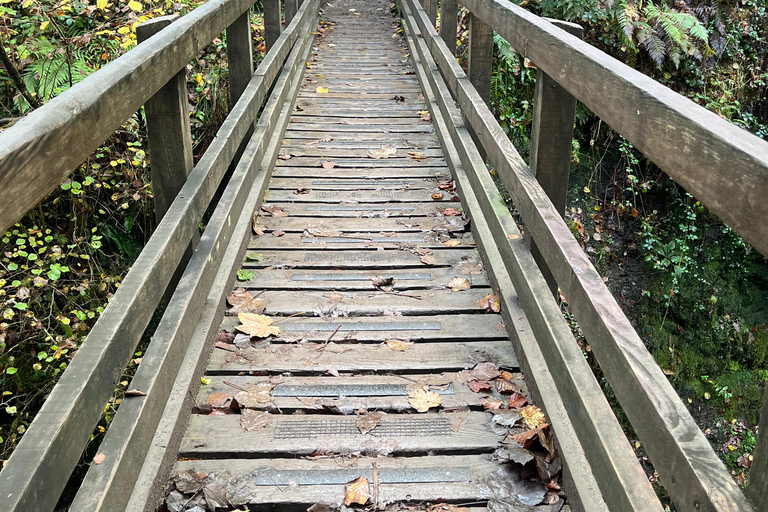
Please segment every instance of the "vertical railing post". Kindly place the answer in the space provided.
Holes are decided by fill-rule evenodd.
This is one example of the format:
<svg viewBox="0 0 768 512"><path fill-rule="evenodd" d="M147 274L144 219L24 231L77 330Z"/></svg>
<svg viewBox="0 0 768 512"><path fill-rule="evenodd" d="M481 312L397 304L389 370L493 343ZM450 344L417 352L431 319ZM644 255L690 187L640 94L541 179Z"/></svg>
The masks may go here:
<svg viewBox="0 0 768 512"><path fill-rule="evenodd" d="M244 91L250 81L254 71L253 60L251 32L250 9L248 9L226 29L227 53L229 76L230 110L233 107Z"/></svg>
<svg viewBox="0 0 768 512"><path fill-rule="evenodd" d="M446 44L453 55L456 55L457 28L458 22L458 0L441 0L440 9L440 25L439 34Z"/></svg>
<svg viewBox="0 0 768 512"><path fill-rule="evenodd" d="M265 45L266 51L269 51L273 46L281 34L281 5L280 0L263 0L263 10L265 33Z"/></svg>
<svg viewBox="0 0 768 512"><path fill-rule="evenodd" d="M749 477L749 483L746 489L746 495L758 509L765 504L768 494L768 384L764 390L763 402L760 417L756 446L753 456L753 463L750 470Z"/></svg>
<svg viewBox="0 0 768 512"><path fill-rule="evenodd" d="M576 99L555 81L540 69L538 69L533 104L533 115L529 162L531 170L559 213L564 216L569 179ZM557 297L558 287L534 240L527 236L531 251L553 293ZM547 20L578 38L582 37L582 27L576 24L557 20Z"/></svg>
<svg viewBox="0 0 768 512"><path fill-rule="evenodd" d="M436 26L437 20L437 0L423 0L422 4L426 12L429 19L433 26Z"/></svg>
<svg viewBox="0 0 768 512"><path fill-rule="evenodd" d="M186 69L182 69L143 105L146 118L152 187L155 209L155 217L158 225L184 184L194 165L186 83ZM138 25L136 29L137 41L141 44L177 19L179 15L170 15L153 19ZM165 295L166 302L170 299L200 236L196 231L167 288Z"/></svg>
<svg viewBox="0 0 768 512"><path fill-rule="evenodd" d="M493 35L493 30L470 12L469 18L468 57L468 76L470 81L486 104L490 105L490 93L492 69Z"/></svg>
<svg viewBox="0 0 768 512"><path fill-rule="evenodd" d="M284 0L285 20L285 26L287 27L291 22L296 14L298 10L298 5L299 5L297 0Z"/></svg>

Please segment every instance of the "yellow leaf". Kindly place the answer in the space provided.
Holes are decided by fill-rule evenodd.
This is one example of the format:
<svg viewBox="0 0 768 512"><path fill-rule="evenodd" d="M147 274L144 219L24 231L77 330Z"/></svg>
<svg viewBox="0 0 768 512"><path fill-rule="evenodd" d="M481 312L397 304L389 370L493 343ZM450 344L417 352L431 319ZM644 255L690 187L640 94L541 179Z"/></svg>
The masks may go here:
<svg viewBox="0 0 768 512"><path fill-rule="evenodd" d="M142 10L142 6L140 2L133 0L131 0L128 4L129 8L134 11L139 12Z"/></svg>
<svg viewBox="0 0 768 512"><path fill-rule="evenodd" d="M439 407L441 404L440 396L436 392L429 390L428 386L426 386L421 388L410 391L408 395L410 405L419 412L426 412L433 407Z"/></svg>
<svg viewBox="0 0 768 512"><path fill-rule="evenodd" d="M201 377L201 381L202 385L209 385L211 381L208 379L204 377Z"/></svg>
<svg viewBox="0 0 768 512"><path fill-rule="evenodd" d="M43 21L41 24L40 28L43 32L46 29L50 22L48 21Z"/></svg>
<svg viewBox="0 0 768 512"><path fill-rule="evenodd" d="M524 408L520 411L526 424L527 424L530 429L535 429L543 425L546 421L544 414L538 407L531 405Z"/></svg>
<svg viewBox="0 0 768 512"><path fill-rule="evenodd" d="M406 341L400 340L386 340L386 343L389 348L394 351L405 351L409 349L414 343Z"/></svg>
<svg viewBox="0 0 768 512"><path fill-rule="evenodd" d="M116 31L120 34L124 35L130 33L130 28L126 26L122 26L124 27L121 27Z"/></svg>
<svg viewBox="0 0 768 512"><path fill-rule="evenodd" d="M322 94L327 93L329 92L328 88L325 88L321 86L318 86L316 90L317 93Z"/></svg>
<svg viewBox="0 0 768 512"><path fill-rule="evenodd" d="M362 477L360 477L344 485L345 487L345 494L344 503L347 507L354 503L362 505L367 504L371 497L369 479Z"/></svg>
<svg viewBox="0 0 768 512"><path fill-rule="evenodd" d="M264 338L273 335L278 335L280 331L279 327L273 325L273 319L267 316L253 313L239 313L238 317L242 325L238 326L237 330L255 337Z"/></svg>

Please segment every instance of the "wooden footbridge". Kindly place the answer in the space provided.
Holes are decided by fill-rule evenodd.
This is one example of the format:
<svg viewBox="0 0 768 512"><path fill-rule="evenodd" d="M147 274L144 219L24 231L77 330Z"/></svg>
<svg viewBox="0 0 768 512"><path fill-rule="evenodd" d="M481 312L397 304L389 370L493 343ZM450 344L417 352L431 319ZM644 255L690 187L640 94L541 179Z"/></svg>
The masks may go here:
<svg viewBox="0 0 768 512"><path fill-rule="evenodd" d="M388 0L285 0L285 30L279 0L263 0L267 55L254 72L249 18L253 0L213 0L181 18L160 18L138 27L139 46L0 134L0 228L10 227L54 188L137 109L144 105L159 225L117 293L71 362L0 475L0 510L53 511L156 307L166 295L168 307L69 511L335 510L658 511L664 509L550 291L559 287L677 511L768 510L768 440L761 430L746 500L563 221L575 102L582 101L764 254L768 254L768 145L581 41L579 26L542 19L504 0L461 0L471 13L467 75L454 59L457 0L440 2L440 32L436 32L437 0L402 0L394 10ZM522 160L488 109L493 30L538 66L530 166ZM185 66L223 30L226 34L232 110L199 163L193 166L185 84ZM520 214L513 218L485 164L489 161ZM201 236L197 227L218 189L223 190Z"/></svg>

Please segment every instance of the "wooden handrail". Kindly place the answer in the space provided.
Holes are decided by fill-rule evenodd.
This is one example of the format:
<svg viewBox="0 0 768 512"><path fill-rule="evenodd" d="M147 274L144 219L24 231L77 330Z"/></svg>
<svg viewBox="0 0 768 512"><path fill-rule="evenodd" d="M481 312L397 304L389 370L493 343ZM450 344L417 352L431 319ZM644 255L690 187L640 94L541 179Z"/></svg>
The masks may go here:
<svg viewBox="0 0 768 512"><path fill-rule="evenodd" d="M511 195L529 233L538 245L601 365L602 369L679 510L752 510L661 370L651 356L554 206L461 69L421 8L416 6L416 22L454 96ZM604 68L627 67L547 22L503 0L467 0L462 3L470 9L479 8L478 16L507 38L504 29L509 30L526 54L546 55L550 67L539 66L549 75L564 81L562 69L573 69L573 63L586 59L601 62ZM643 105L654 104L656 121L684 122L687 112L694 111L701 121L691 129L703 133L722 128L719 118L634 71L642 78L641 85L647 91L665 89L662 100L644 96ZM730 147L730 151L743 155L768 144L726 123L726 132L748 142L747 148ZM565 41L579 49L588 48L582 56L574 49L562 56L552 51L554 40ZM595 79L587 81L590 85L636 88L635 84L622 82L604 83ZM580 393L562 379L558 386L564 396ZM532 297L520 296L526 311L539 307ZM756 156L751 169L759 178L766 169ZM664 111L685 102L684 114ZM717 144L719 158L724 158L730 146ZM579 89L561 82L562 86L581 99ZM518 273L517 287L527 286L527 276ZM548 336L538 339L547 354ZM615 110L620 107L615 103L603 108ZM714 195L729 196L725 191L713 191ZM533 25L527 33L521 26ZM748 173L750 169L741 169L734 172ZM539 32L546 34L547 38L539 38ZM576 82L585 82L583 75Z"/></svg>
<svg viewBox="0 0 768 512"><path fill-rule="evenodd" d="M211 0L183 17L147 42L141 44L25 117L12 127L0 133L0 188L6 194L0 213L0 231L5 231L44 198L165 84L199 54L201 50L252 6L255 0Z"/></svg>
<svg viewBox="0 0 768 512"><path fill-rule="evenodd" d="M316 0L308 3L276 42L226 119L213 142L193 170L120 287L76 354L25 434L0 475L0 493L3 497L3 511L52 510L102 413L104 407L146 327L219 184L243 139L251 131L263 103L300 31L296 27L312 18L307 13L310 8L317 8ZM136 376L157 395L148 402L164 402L165 382L154 382L162 372L179 364L179 350L183 354L185 323L195 325L199 308L184 312L192 299L185 294L205 286L215 272L233 230L229 216L213 217L192 268L179 297L173 300L161 324L168 335L158 344L152 343ZM193 10L194 23L185 23L183 17L154 36L151 44L137 47L122 57L124 70L135 60L130 53L146 54L148 48L157 48L162 44L173 45L173 38L203 44L203 37L216 37L210 26L199 27L200 20L212 19ZM232 5L250 7L240 0L214 0L203 8L205 13L212 4L222 12L213 19L237 20L245 10L232 9ZM108 102L119 88L115 86L108 94L97 94L86 101L91 111L126 111L122 104ZM72 132L84 137L93 120L76 112L72 115L78 122L65 130L53 129L47 134L50 139ZM259 149L250 156L256 158L274 128L275 115L270 113L260 134ZM174 77L177 57L168 58L170 69L165 69L161 57L156 57L156 74ZM144 415L144 408L128 399L121 417L130 419L132 414ZM10 140L18 144L10 154L23 155L30 153L20 142L24 137L17 132ZM92 83L104 83L111 72L106 67L93 75ZM34 113L56 112L62 107L52 102ZM243 193L239 191L227 205L237 209L242 202ZM139 74L150 82L160 81L149 70ZM138 75L127 73L120 84L130 83ZM108 128L105 123L93 138L102 137ZM118 460L111 460L104 468L118 468ZM44 159L43 155L33 158L39 166ZM27 138L27 144L34 146L37 139ZM218 31L228 28L216 21ZM279 103L284 93L275 90ZM158 354L156 358L146 359L150 352ZM116 429L126 425L118 421ZM128 102L137 97L129 94ZM193 34L199 28L202 35ZM15 179L24 179L23 173Z"/></svg>

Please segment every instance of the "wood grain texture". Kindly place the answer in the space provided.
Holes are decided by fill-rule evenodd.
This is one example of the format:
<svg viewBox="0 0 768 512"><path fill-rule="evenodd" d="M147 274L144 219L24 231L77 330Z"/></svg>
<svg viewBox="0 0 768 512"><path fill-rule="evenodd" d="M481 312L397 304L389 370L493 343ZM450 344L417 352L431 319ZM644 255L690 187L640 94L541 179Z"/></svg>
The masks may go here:
<svg viewBox="0 0 768 512"><path fill-rule="evenodd" d="M768 203L764 199L768 194L768 141L763 140L732 124L686 98L518 6L497 0L467 0L464 4L474 15L489 24L511 44L624 137L764 255L768 255L768 224L754 220L768 217Z"/></svg>
<svg viewBox="0 0 768 512"><path fill-rule="evenodd" d="M687 510L696 503L706 503L714 510L727 510L736 506L750 511L750 506L725 469L674 390L653 359L557 212L488 109L484 107L461 70L455 68L446 49L432 39L433 51L469 122L479 135L508 191L512 194L526 226L538 243L574 314L597 356L608 379L660 473L677 506Z"/></svg>
<svg viewBox="0 0 768 512"><path fill-rule="evenodd" d="M282 30L281 19L281 9L280 0L263 0L264 37L266 50L269 51L274 45L280 35Z"/></svg>
<svg viewBox="0 0 768 512"><path fill-rule="evenodd" d="M253 0L212 0L169 26L149 42L145 42L69 89L0 134L0 187L8 194L0 215L0 230L4 230L18 220L58 185L142 105L185 66L211 41L251 6Z"/></svg>
<svg viewBox="0 0 768 512"><path fill-rule="evenodd" d="M344 250L351 249L355 250L374 249L406 249L418 247L432 249L445 249L448 242L459 241L457 246L450 246L463 248L474 247L474 241L470 233L466 233L461 236L454 236L450 239L430 234L400 233L392 233L371 232L337 237L302 237L301 235L289 233L279 237L271 235L260 237L248 247L255 250L275 249L294 250Z"/></svg>
<svg viewBox="0 0 768 512"><path fill-rule="evenodd" d="M490 105L490 98L491 78L493 67L493 59L492 55L494 46L493 39L493 29L470 12L469 19L469 28L467 62L468 74L471 82L486 104Z"/></svg>
<svg viewBox="0 0 768 512"><path fill-rule="evenodd" d="M264 268L282 264L294 270L301 269L317 269L321 268L362 270L368 268L372 270L377 269L412 268L419 271L430 269L421 260L421 256L413 252L397 250L337 251L333 252L312 250L300 251L286 251L260 250L249 252L242 266L248 268ZM450 266L459 264L464 259L472 259L479 261L479 255L475 249L447 249L434 252L435 266Z"/></svg>
<svg viewBox="0 0 768 512"><path fill-rule="evenodd" d="M229 91L230 105L235 105L250 81L254 70L251 32L250 9L240 16L226 29L227 55L229 83Z"/></svg>

